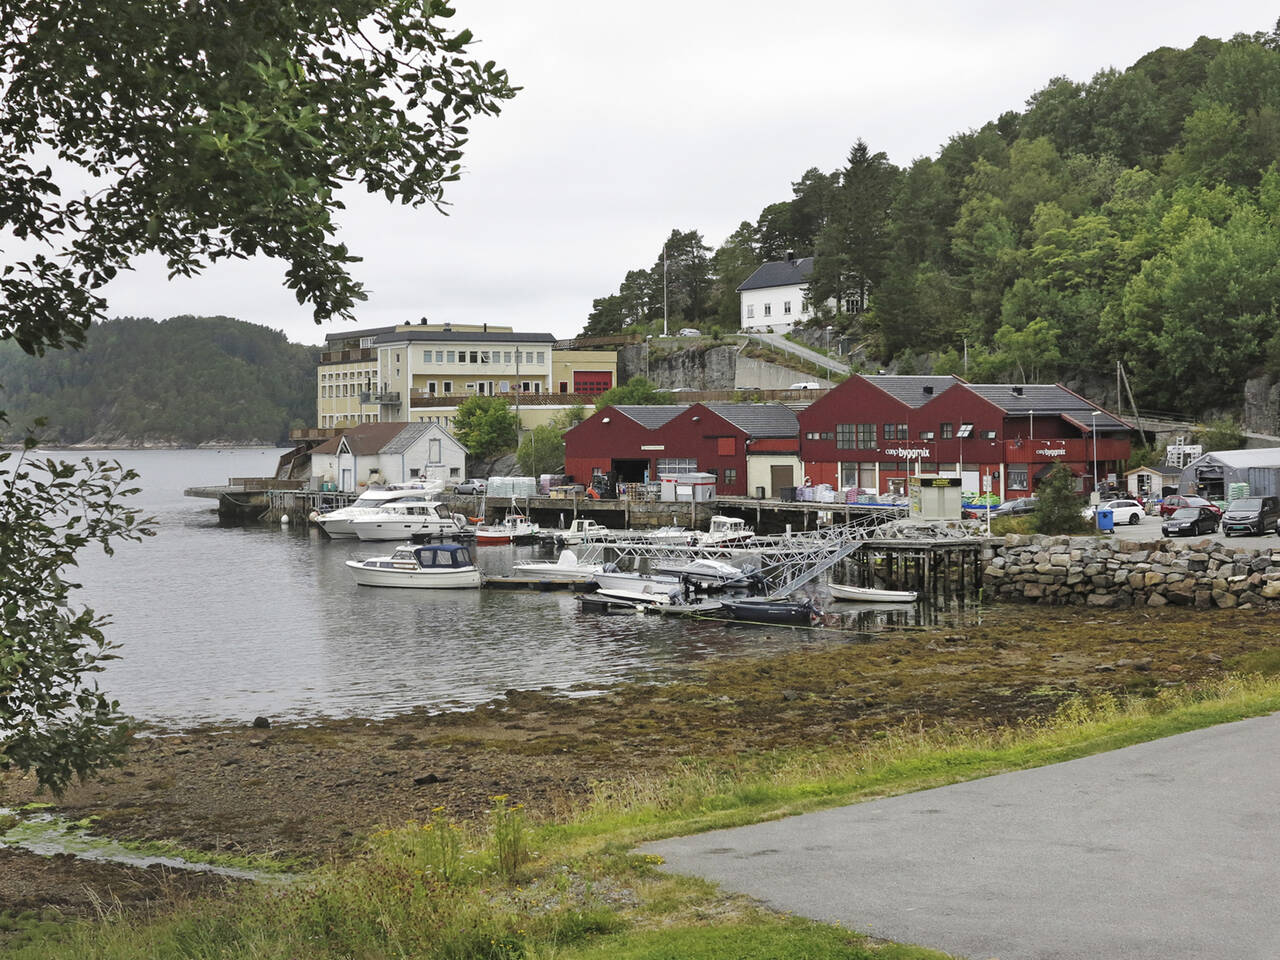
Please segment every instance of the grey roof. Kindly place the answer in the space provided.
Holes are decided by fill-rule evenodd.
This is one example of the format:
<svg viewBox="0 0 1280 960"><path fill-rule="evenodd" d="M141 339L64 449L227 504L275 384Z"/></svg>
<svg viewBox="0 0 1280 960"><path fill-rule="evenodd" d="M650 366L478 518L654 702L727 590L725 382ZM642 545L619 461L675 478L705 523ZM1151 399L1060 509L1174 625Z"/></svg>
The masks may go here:
<svg viewBox="0 0 1280 960"><path fill-rule="evenodd" d="M953 376L916 376L873 375L863 377L867 381L912 408L917 408L928 402L954 384L963 382L960 378ZM932 388L930 392L926 392L926 388Z"/></svg>
<svg viewBox="0 0 1280 960"><path fill-rule="evenodd" d="M648 429L655 429L662 426L687 409L687 405L620 405L614 407L617 411L635 421Z"/></svg>
<svg viewBox="0 0 1280 960"><path fill-rule="evenodd" d="M805 284L813 270L813 256L797 259L769 262L760 266L736 290L741 291L765 288Z"/></svg>
<svg viewBox="0 0 1280 960"><path fill-rule="evenodd" d="M1187 465L1191 467L1215 461L1225 466L1237 469L1245 469L1251 467L1280 467L1280 448L1274 447L1221 451L1208 451Z"/></svg>
<svg viewBox="0 0 1280 960"><path fill-rule="evenodd" d="M1088 401L1059 384L967 384L970 389L1009 414L1030 414L1061 415L1088 430L1094 421L1093 412L1100 411L1096 419L1099 432L1126 431L1133 429L1131 425Z"/></svg>
<svg viewBox="0 0 1280 960"><path fill-rule="evenodd" d="M489 342L510 343L514 342L555 344L557 338L549 333L528 333L506 332L415 330L407 331L394 331L380 334L374 340L375 345L381 344L405 342Z"/></svg>
<svg viewBox="0 0 1280 960"><path fill-rule="evenodd" d="M411 445L419 439L435 425L422 422L415 423L411 422L393 438L381 448L380 453L393 454L402 453L408 450Z"/></svg>
<svg viewBox="0 0 1280 960"><path fill-rule="evenodd" d="M706 407L719 416L745 431L750 437L769 438L798 437L798 420L794 411L784 405L775 403L705 403Z"/></svg>
<svg viewBox="0 0 1280 960"><path fill-rule="evenodd" d="M354 340L386 333L395 330L394 326L356 330L343 330L326 334L325 338L326 342Z"/></svg>

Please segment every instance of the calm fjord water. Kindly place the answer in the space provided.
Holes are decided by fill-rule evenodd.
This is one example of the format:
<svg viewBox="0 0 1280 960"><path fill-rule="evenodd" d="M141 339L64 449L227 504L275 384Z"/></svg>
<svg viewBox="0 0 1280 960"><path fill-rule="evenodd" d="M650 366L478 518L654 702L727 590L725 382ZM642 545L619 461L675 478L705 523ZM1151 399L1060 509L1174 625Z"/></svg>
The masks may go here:
<svg viewBox="0 0 1280 960"><path fill-rule="evenodd" d="M343 561L387 552L391 545L329 540L315 527L219 527L214 502L183 497L185 487L225 483L228 477L272 475L280 450L246 450L123 451L54 454L67 461L82 456L118 460L142 475L135 505L157 519L157 535L138 544L123 544L111 558L94 549L82 553L76 600L111 618L106 635L119 645L119 659L108 664L99 681L127 712L143 720L173 726L249 719L260 714L277 719L387 715L418 707L440 709L484 702L512 689L591 687L727 652L763 652L823 638L817 632L677 621L654 617L583 615L571 595L477 590L438 591L356 587ZM477 548L480 567L489 574L509 573L513 558L535 554L534 546Z"/></svg>

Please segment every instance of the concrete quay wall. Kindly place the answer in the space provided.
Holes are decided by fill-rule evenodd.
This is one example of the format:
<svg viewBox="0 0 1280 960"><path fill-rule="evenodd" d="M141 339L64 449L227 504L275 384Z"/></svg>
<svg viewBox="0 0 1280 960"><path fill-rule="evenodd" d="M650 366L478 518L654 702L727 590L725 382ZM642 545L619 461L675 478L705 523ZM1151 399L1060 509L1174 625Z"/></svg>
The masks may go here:
<svg viewBox="0 0 1280 960"><path fill-rule="evenodd" d="M1280 545L1275 551L1238 549L1209 539L1182 544L1166 540L1143 543L1111 538L1010 535L985 542L983 584L985 597L1004 601L1086 605L1105 608L1141 606L1187 605L1202 609L1257 606L1280 599Z"/></svg>

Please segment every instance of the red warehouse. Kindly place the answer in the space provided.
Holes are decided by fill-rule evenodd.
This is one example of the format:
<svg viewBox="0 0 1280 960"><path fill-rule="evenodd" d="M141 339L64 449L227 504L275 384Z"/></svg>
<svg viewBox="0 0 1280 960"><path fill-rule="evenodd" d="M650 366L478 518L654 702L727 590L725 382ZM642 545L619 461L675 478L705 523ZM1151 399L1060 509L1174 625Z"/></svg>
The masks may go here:
<svg viewBox="0 0 1280 960"><path fill-rule="evenodd" d="M962 474L964 490L977 493L987 485L1003 499L1030 495L1055 463L1064 463L1079 478L1080 490L1093 489L1095 472L1099 482L1121 471L1130 454L1130 425L1060 385L970 384L954 376L854 376L800 413L801 455L810 482L902 493L909 475L916 473Z"/></svg>
<svg viewBox="0 0 1280 960"><path fill-rule="evenodd" d="M801 481L797 414L781 404L699 403L688 406L609 406L565 433L566 471L576 482L589 483L593 475L614 472L624 482L656 481L663 473L707 472L717 476L716 494L735 497L762 492L767 496L778 496L784 486L797 486Z"/></svg>

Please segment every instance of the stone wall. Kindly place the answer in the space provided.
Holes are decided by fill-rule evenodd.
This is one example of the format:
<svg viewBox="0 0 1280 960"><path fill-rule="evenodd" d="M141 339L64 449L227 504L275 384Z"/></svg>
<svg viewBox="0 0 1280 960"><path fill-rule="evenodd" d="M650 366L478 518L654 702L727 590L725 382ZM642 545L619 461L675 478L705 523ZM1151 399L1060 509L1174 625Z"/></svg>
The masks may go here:
<svg viewBox="0 0 1280 960"><path fill-rule="evenodd" d="M989 541L984 549L984 594L998 600L1114 607L1184 605L1205 609L1213 607L1248 607L1280 598L1280 545L1275 551L1238 549L1223 543L1206 540L1178 543L1167 540L1145 543L1097 537L1056 537L1011 535Z"/></svg>

